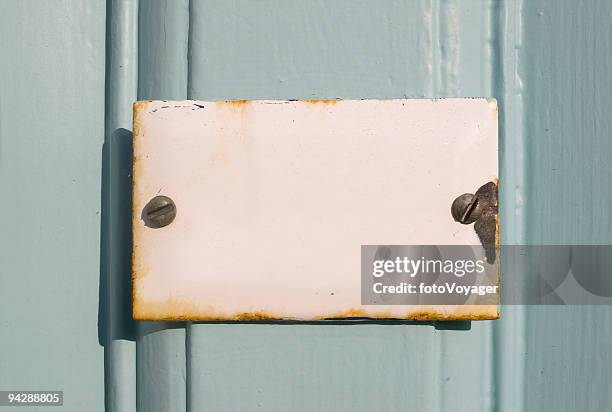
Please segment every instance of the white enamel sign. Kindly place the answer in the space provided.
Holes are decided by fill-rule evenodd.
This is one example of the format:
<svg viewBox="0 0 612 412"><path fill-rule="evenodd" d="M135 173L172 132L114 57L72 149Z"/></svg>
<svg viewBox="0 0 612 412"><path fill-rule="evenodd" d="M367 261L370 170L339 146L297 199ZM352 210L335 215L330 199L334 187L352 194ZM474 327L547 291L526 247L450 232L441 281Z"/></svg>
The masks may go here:
<svg viewBox="0 0 612 412"><path fill-rule="evenodd" d="M496 101L483 99L443 99L439 100L255 101L218 102L196 101L155 101L134 104L133 226L133 314L135 319L246 320L318 320L351 317L417 319L497 319L498 305L449 305L443 306L361 305L360 245L479 245L473 225L458 224L450 214L450 205L459 194L473 192L486 182L495 181L498 174L498 130ZM177 216L169 225L159 228L147 227L142 211L149 201L160 194L174 200Z"/></svg>

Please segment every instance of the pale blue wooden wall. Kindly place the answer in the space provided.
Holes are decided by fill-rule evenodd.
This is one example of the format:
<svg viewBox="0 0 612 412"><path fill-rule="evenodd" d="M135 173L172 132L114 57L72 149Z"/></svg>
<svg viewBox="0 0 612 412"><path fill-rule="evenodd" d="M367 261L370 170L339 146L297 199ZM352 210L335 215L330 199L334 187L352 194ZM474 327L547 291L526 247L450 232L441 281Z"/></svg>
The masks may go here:
<svg viewBox="0 0 612 412"><path fill-rule="evenodd" d="M105 8L103 2L73 1L0 0L0 192L0 354L0 389L5 390L65 390L67 411L103 410L104 398L104 350L98 340L98 308L100 265L101 158L104 135L104 68Z"/></svg>
<svg viewBox="0 0 612 412"><path fill-rule="evenodd" d="M154 1L0 0L0 214L3 218L0 254L0 389L64 389L67 411L102 410L117 411L317 411L479 411L543 411L608 410L612 401L611 310L606 307L505 308L500 322L473 322L469 331L422 325L285 325L135 324L129 320L129 138L132 101L137 99L372 98L462 96L494 96L500 103L502 143L502 231L506 243L612 243L611 131L612 4L607 0L565 1L421 0L234 1L180 0Z"/></svg>

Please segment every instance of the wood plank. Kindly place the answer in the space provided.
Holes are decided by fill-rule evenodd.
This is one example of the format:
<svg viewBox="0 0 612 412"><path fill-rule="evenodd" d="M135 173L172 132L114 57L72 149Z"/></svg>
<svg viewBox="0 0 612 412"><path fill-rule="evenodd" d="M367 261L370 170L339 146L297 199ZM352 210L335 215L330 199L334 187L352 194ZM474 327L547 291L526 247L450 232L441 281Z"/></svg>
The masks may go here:
<svg viewBox="0 0 612 412"><path fill-rule="evenodd" d="M612 152L612 77L609 72L612 64L612 2L605 0L590 0L585 2L536 0L524 2L523 15L524 44L520 69L524 79L526 151L530 178L526 198L527 243L539 244L612 244L612 201L610 156ZM565 307L527 307L525 329L526 333L525 404L536 410L563 411L596 411L609 409L612 402L612 353L609 349L612 338L612 309L608 306L569 306ZM581 273L575 270L573 276L603 277L603 284L608 283L609 273Z"/></svg>
<svg viewBox="0 0 612 412"><path fill-rule="evenodd" d="M189 0L172 1L164 0L152 2L140 2L138 38L139 53L138 99L167 99L187 97L189 6ZM139 335L137 343L137 396L138 410L168 412L185 411L187 407L187 386L186 333L185 324L141 322L139 326Z"/></svg>
<svg viewBox="0 0 612 412"><path fill-rule="evenodd" d="M104 138L104 65L105 11L104 2L74 0L20 1L2 0L0 4L0 91L0 185L3 191L0 213L4 216L0 252L0 347L0 388L27 390L64 390L64 410L104 411L104 374L102 330L98 330L100 266L100 228L102 149Z"/></svg>

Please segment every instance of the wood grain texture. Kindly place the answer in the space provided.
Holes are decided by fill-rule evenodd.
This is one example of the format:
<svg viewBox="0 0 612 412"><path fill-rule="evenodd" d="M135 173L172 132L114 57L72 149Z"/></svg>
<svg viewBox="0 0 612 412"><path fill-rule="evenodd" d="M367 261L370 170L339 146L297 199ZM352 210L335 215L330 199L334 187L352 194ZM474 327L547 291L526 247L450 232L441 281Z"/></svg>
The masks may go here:
<svg viewBox="0 0 612 412"><path fill-rule="evenodd" d="M64 390L64 411L102 411L104 407L104 387L103 350L99 341L98 314L102 148L104 137L104 81L105 7L103 1L18 1L2 0L0 4L0 155L0 186L3 192L0 213L4 218L2 223L0 253L0 385L3 390Z"/></svg>
<svg viewBox="0 0 612 412"><path fill-rule="evenodd" d="M500 197L501 237L502 244L521 245L527 243L525 220L528 212L525 207L525 195L527 182L525 153L526 149L526 139L524 131L524 83L522 78L524 63L522 49L524 40L522 12L523 8L523 0L495 2L492 34L495 44L495 52L491 57L494 69L493 74L494 95L498 98L500 113ZM525 331L525 307L518 306L501 306L501 322L496 322L493 331L493 377L495 397L494 410L508 412L524 410ZM503 291L509 273L515 270L521 270L515 263L504 260L501 265L500 283Z"/></svg>

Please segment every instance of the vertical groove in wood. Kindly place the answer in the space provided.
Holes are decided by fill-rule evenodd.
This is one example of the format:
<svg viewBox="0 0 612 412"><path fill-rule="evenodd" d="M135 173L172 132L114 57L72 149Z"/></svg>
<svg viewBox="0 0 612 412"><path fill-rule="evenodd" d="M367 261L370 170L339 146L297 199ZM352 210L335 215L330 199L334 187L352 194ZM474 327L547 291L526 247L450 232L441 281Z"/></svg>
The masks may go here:
<svg viewBox="0 0 612 412"><path fill-rule="evenodd" d="M498 52L494 60L495 67L494 76L495 95L498 99L500 128L500 200L501 234L502 244L511 245L526 245L526 216L527 210L525 205L527 186L526 138L524 122L524 108L523 104L524 82L522 76L525 64L522 53L523 41L523 0L514 0L510 2L498 2L493 10L494 34ZM495 409L499 412L524 410L525 354L526 337L525 324L525 308L519 305L502 307L500 321L495 324L493 340L494 361ZM502 261L501 274L501 285L503 289L505 276L511 276L513 272L522 269L514 262Z"/></svg>
<svg viewBox="0 0 612 412"><path fill-rule="evenodd" d="M524 88L523 70L525 70L522 52L523 43L522 0L515 0L511 2L499 3L496 13L498 45L500 53L495 89L495 93L500 101L500 119L501 141L503 156L501 160L501 176L503 180L500 189L502 198L501 205L501 214L505 219L501 234L503 244L526 244L526 213L525 206L527 185L526 178L528 165L526 159L526 141L523 100Z"/></svg>
<svg viewBox="0 0 612 412"><path fill-rule="evenodd" d="M138 100L157 100L186 99L188 86L188 54L189 0L141 1L139 11L139 29L138 34L139 52ZM140 322L137 346L137 402L139 411L183 412L187 409L187 381L186 332L184 323L152 322Z"/></svg>
<svg viewBox="0 0 612 412"><path fill-rule="evenodd" d="M186 412L195 411L199 409L193 407L192 390L192 353L191 349L192 345L191 341L193 322L186 322L185 337L185 359L186 381L185 385L186 401ZM186 91L188 100L193 98L191 83L192 79L192 67L191 63L192 47L192 14L193 2L192 0L188 0L187 37L186 64L187 68L186 77Z"/></svg>
<svg viewBox="0 0 612 412"><path fill-rule="evenodd" d="M197 408L193 408L192 399L192 376L191 378L192 364L191 337L192 333L193 322L186 322L185 329L185 340L184 344L185 356L185 408L186 412L189 412L193 410L197 410Z"/></svg>
<svg viewBox="0 0 612 412"><path fill-rule="evenodd" d="M131 157L132 102L136 100L137 86L137 32L138 0L109 0L107 4L105 137L103 167L103 188L102 233L101 264L106 281L106 287L102 288L107 305L105 312L106 321L105 352L105 396L106 410L110 412L127 412L136 410L136 364L135 323L131 318L131 179Z"/></svg>

